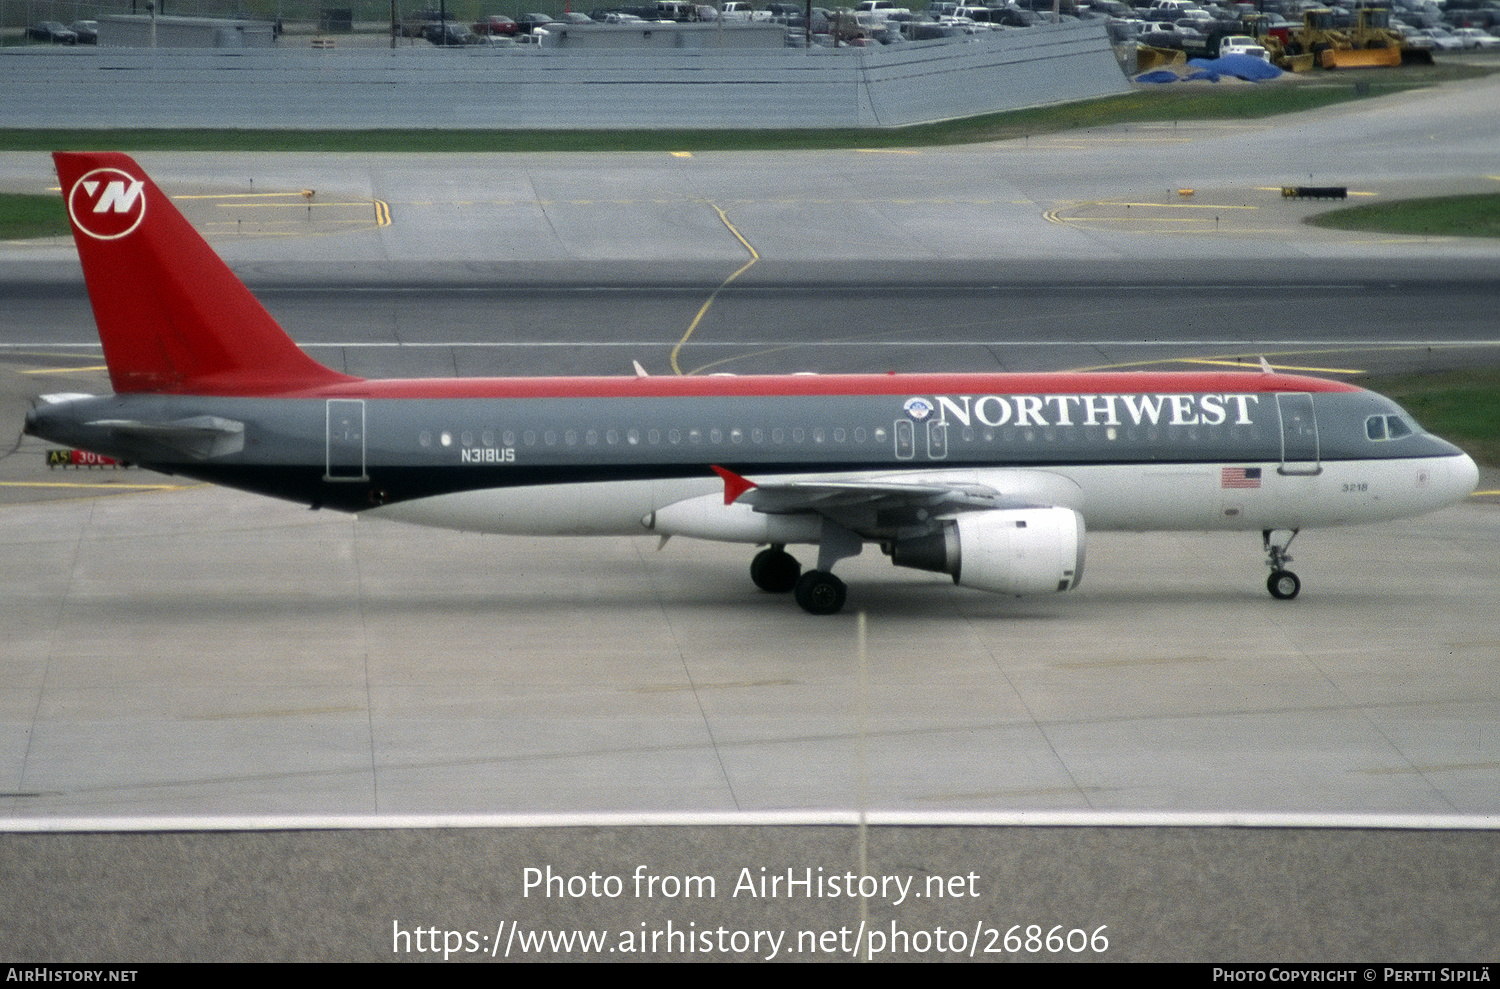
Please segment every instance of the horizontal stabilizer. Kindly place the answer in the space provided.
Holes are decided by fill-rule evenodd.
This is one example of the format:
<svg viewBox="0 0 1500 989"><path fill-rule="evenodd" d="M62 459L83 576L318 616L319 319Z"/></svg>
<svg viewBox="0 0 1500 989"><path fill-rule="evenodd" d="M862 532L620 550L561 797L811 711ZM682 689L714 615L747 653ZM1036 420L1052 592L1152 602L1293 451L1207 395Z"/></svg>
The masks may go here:
<svg viewBox="0 0 1500 989"><path fill-rule="evenodd" d="M149 423L132 420L97 420L87 425L110 429L115 437L123 441L163 446L197 459L207 459L241 452L244 447L244 424L215 416L198 416L162 423Z"/></svg>

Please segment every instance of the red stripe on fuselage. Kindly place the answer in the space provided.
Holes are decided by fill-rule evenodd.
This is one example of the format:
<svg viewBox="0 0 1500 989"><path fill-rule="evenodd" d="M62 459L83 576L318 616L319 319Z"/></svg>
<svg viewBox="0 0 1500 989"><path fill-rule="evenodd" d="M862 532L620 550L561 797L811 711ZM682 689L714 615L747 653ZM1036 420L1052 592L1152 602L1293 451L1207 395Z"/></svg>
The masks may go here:
<svg viewBox="0 0 1500 989"><path fill-rule="evenodd" d="M569 377L364 380L294 393L301 397L392 399L453 399L741 397L974 394L1158 394L1314 392L1357 392L1359 388L1342 382L1291 375L1231 372L1067 372L1022 374L799 375L679 377Z"/></svg>

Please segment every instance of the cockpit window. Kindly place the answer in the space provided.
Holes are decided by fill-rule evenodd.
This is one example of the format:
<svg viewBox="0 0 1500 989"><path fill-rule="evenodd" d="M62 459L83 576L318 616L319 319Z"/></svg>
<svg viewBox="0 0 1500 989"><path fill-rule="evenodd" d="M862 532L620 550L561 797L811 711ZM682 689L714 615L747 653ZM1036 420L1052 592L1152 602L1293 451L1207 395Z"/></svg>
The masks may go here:
<svg viewBox="0 0 1500 989"><path fill-rule="evenodd" d="M1414 434L1414 430L1411 424L1401 416L1395 415L1378 415L1367 417L1366 426L1367 437L1373 441L1394 440Z"/></svg>

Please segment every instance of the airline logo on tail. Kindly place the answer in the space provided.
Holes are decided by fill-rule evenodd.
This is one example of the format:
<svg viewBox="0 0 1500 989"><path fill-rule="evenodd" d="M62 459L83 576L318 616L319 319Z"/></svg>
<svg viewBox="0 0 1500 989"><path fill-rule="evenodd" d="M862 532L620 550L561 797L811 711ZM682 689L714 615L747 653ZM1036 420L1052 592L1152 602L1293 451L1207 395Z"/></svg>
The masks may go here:
<svg viewBox="0 0 1500 989"><path fill-rule="evenodd" d="M70 217L78 230L95 239L108 241L123 238L135 230L143 220L146 206L145 185L143 180L116 168L99 168L87 173L75 182L68 194L67 203Z"/></svg>

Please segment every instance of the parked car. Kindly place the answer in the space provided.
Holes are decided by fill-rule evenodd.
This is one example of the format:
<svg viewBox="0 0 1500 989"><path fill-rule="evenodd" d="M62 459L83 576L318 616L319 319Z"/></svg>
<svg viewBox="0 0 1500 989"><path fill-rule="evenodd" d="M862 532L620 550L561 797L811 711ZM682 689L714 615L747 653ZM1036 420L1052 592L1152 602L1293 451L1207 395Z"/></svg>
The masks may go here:
<svg viewBox="0 0 1500 989"><path fill-rule="evenodd" d="M1465 49L1488 49L1500 47L1500 39L1479 28L1456 28L1451 34L1463 42Z"/></svg>
<svg viewBox="0 0 1500 989"><path fill-rule="evenodd" d="M28 38L57 44L75 45L79 42L77 34L59 22L53 21L43 21L33 25L27 31Z"/></svg>
<svg viewBox="0 0 1500 989"><path fill-rule="evenodd" d="M524 13L515 18L521 32L527 34L539 28L544 28L554 20L548 15L540 13Z"/></svg>
<svg viewBox="0 0 1500 989"><path fill-rule="evenodd" d="M520 29L516 21L507 16L499 14L493 14L472 25L472 29L475 34L482 36L514 35L519 33Z"/></svg>
<svg viewBox="0 0 1500 989"><path fill-rule="evenodd" d="M430 25L423 31L423 37L432 44L440 47L461 46L473 45L478 43L478 36L471 32L467 26L451 21Z"/></svg>
<svg viewBox="0 0 1500 989"><path fill-rule="evenodd" d="M438 9L427 9L410 12L400 23L400 36L410 38L419 38L426 37L429 30L435 27L443 21L443 14ZM456 15L450 12L446 15L449 22L457 21Z"/></svg>
<svg viewBox="0 0 1500 989"><path fill-rule="evenodd" d="M1432 37L1419 29L1407 26L1397 29L1403 39L1403 45L1408 48L1420 51L1432 51L1435 47Z"/></svg>
<svg viewBox="0 0 1500 989"><path fill-rule="evenodd" d="M98 34L97 21L91 20L79 20L68 26L69 30L73 31L77 37L77 44L98 45Z"/></svg>
<svg viewBox="0 0 1500 989"><path fill-rule="evenodd" d="M1432 48L1436 51L1461 51L1465 47L1462 41L1444 28L1438 27L1426 28L1422 33L1432 39Z"/></svg>

